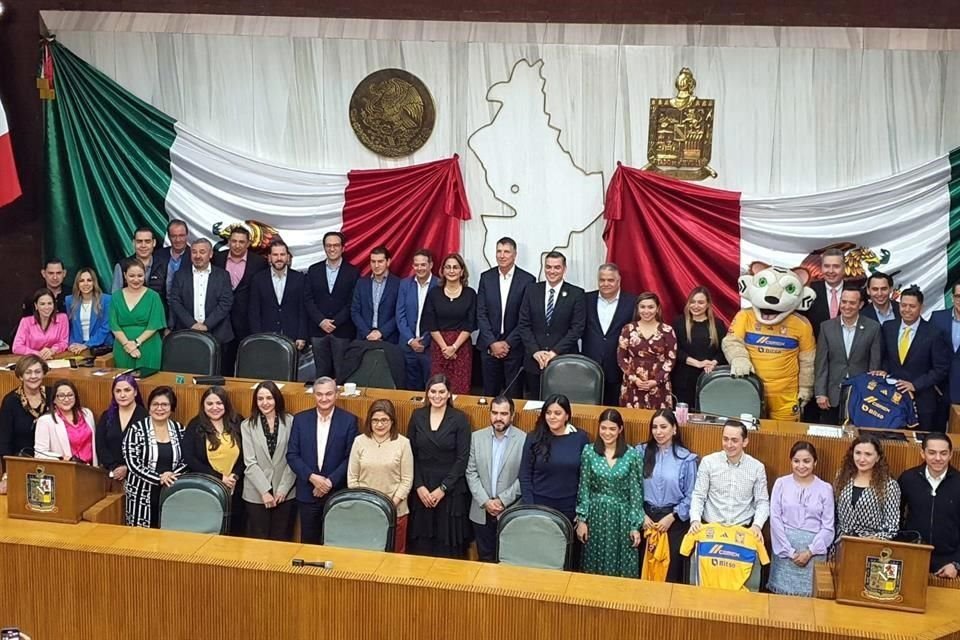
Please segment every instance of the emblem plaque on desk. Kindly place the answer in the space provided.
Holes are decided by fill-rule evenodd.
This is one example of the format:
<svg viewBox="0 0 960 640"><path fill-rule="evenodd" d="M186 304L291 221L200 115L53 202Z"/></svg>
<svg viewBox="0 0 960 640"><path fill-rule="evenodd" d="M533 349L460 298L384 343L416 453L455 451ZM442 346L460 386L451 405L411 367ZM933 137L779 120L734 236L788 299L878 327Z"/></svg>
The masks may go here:
<svg viewBox="0 0 960 640"><path fill-rule="evenodd" d="M892 559L892 550L888 548L883 548L879 556L867 556L866 563L863 597L888 602L898 602L903 600L900 594L901 589L903 570L903 561Z"/></svg>
<svg viewBox="0 0 960 640"><path fill-rule="evenodd" d="M650 102L647 165L643 168L684 180L696 181L717 177L717 173L709 165L712 152L715 100L699 98L694 95L696 81L691 70L684 66L675 80L676 96L672 98L652 98Z"/></svg>
<svg viewBox="0 0 960 640"><path fill-rule="evenodd" d="M26 483L27 507L30 511L49 513L54 513L58 511L56 504L56 477L46 474L44 466L38 466L35 473L26 474Z"/></svg>

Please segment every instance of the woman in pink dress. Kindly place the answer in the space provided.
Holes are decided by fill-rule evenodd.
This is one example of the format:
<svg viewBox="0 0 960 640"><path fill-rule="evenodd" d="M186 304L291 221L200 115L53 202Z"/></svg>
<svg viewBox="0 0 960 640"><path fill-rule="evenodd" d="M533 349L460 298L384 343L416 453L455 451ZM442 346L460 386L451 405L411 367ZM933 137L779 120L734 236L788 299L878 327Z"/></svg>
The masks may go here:
<svg viewBox="0 0 960 640"><path fill-rule="evenodd" d="M646 292L638 296L633 321L625 326L621 333L617 352L618 364L623 373L620 403L623 407L654 409L672 408L673 404L670 374L675 365L677 345L676 336L671 326L662 322L660 301L656 293Z"/></svg>

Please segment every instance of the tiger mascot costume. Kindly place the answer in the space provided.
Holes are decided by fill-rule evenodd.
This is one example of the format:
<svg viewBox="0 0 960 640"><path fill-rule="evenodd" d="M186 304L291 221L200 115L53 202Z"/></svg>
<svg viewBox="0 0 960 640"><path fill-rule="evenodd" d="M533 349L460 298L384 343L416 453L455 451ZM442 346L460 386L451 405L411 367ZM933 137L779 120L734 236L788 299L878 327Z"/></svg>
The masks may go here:
<svg viewBox="0 0 960 640"><path fill-rule="evenodd" d="M814 382L815 340L810 322L795 311L808 311L817 294L806 285L810 279L810 273L804 268L787 269L753 261L748 269L749 273L740 277L738 283L741 296L751 304L751 308L740 310L733 319L728 334L722 339L722 349L734 376L744 376L755 373L763 382L764 402L770 419L795 421L799 420L801 407L812 399Z"/></svg>

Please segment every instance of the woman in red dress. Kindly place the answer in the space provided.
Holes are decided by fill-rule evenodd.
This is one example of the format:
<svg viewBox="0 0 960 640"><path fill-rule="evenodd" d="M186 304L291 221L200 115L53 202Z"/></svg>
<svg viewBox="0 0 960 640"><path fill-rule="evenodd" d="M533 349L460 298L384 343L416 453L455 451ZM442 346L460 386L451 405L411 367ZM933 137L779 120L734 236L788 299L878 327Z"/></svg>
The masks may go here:
<svg viewBox="0 0 960 640"><path fill-rule="evenodd" d="M444 373L449 379L452 393L465 394L470 393L473 346L470 339L471 333L476 327L476 292L467 286L468 274L464 259L458 253L450 253L442 262L442 286L431 289L426 297L421 319L422 328L431 333L432 341L430 350L431 360L431 376Z"/></svg>
<svg viewBox="0 0 960 640"><path fill-rule="evenodd" d="M620 404L625 407L653 409L672 408L673 404L670 374L676 363L677 339L672 327L662 322L660 301L656 293L646 292L638 296L633 321L625 326L621 333L617 352L618 364L623 373Z"/></svg>

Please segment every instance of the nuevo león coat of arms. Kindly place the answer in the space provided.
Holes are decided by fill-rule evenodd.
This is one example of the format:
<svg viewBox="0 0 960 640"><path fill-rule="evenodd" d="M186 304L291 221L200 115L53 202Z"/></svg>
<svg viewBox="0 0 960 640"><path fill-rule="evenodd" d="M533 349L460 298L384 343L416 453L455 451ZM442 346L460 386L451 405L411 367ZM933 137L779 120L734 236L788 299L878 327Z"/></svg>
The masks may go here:
<svg viewBox="0 0 960 640"><path fill-rule="evenodd" d="M696 81L690 69L685 67L680 72L675 83L677 93L674 98L651 98L650 107L647 164L644 168L685 180L702 180L708 177L717 178L717 173L709 165L711 157L715 105L713 99L703 99L695 96Z"/></svg>
<svg viewBox="0 0 960 640"><path fill-rule="evenodd" d="M892 551L888 548L883 548L879 556L867 556L866 565L863 596L870 599L890 602L903 600L900 594L902 581L903 561L892 559Z"/></svg>

